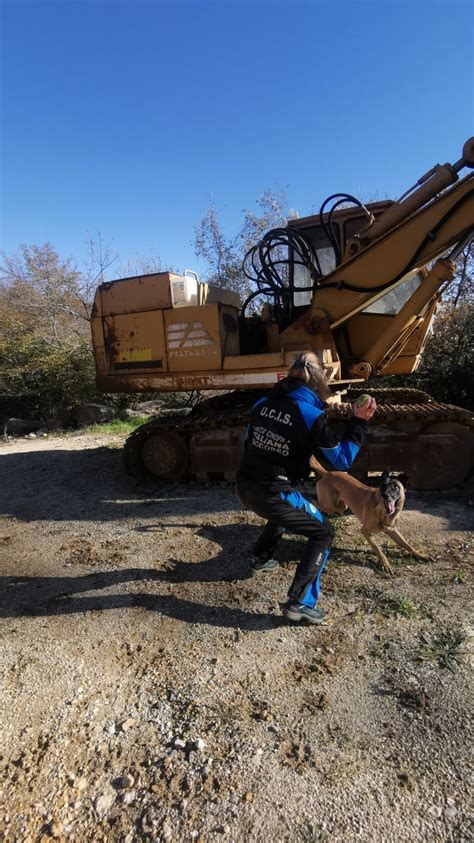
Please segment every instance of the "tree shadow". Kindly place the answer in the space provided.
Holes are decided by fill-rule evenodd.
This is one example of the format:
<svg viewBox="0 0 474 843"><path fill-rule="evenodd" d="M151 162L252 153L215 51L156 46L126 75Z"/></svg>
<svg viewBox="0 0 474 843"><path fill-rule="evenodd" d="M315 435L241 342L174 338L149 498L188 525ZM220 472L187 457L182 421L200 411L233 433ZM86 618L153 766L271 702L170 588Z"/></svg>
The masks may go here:
<svg viewBox="0 0 474 843"><path fill-rule="evenodd" d="M0 578L0 616L5 618L62 616L88 612L101 612L116 609L137 607L192 624L206 624L226 628L236 628L252 631L265 631L279 626L282 621L280 617L269 613L256 613L226 606L212 606L168 595L161 595L143 591L136 592L80 596L85 593L133 582L141 583L163 581L163 573L152 569L132 568L119 571L101 572L75 577L22 577L8 576Z"/></svg>

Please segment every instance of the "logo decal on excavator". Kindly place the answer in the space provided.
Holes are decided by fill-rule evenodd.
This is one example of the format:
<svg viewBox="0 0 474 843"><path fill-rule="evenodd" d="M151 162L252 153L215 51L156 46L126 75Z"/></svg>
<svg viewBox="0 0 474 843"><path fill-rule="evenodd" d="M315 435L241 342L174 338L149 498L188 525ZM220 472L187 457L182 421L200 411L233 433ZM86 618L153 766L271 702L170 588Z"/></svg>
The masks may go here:
<svg viewBox="0 0 474 843"><path fill-rule="evenodd" d="M216 340L208 333L201 321L195 321L193 322L184 322L168 325L167 330L167 344L169 357L183 357L201 355L206 355L216 344Z"/></svg>

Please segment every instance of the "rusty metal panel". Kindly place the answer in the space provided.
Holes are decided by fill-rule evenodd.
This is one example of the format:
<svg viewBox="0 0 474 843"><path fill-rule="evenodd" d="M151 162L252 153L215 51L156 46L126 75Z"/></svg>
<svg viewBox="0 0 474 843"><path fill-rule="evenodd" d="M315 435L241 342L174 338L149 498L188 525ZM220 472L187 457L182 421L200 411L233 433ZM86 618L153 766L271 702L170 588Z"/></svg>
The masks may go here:
<svg viewBox="0 0 474 843"><path fill-rule="evenodd" d="M248 355L225 356L223 366L224 370L235 370L258 369L262 369L263 366L284 369L285 365L284 355L280 352L275 353Z"/></svg>
<svg viewBox="0 0 474 843"><path fill-rule="evenodd" d="M224 340L228 336L222 320L222 311L226 311L228 316L234 320L236 335L238 342L238 334L237 309L229 307L223 307L217 304L204 306L187 307L164 311L164 319L168 365L169 371L174 372L212 371L221 370Z"/></svg>
<svg viewBox="0 0 474 843"><path fill-rule="evenodd" d="M99 289L100 293L102 313L107 316L171 308L170 280L181 277L168 272L163 272L112 281L101 285Z"/></svg>
<svg viewBox="0 0 474 843"><path fill-rule="evenodd" d="M206 305L216 303L233 307L239 310L241 306L240 296L236 292L210 284L202 284L201 286L203 291L202 300L202 304Z"/></svg>
<svg viewBox="0 0 474 843"><path fill-rule="evenodd" d="M388 437L386 442L378 437L363 448L362 462L368 461L367 469L371 471L382 471L387 467L392 470L405 472L409 476L410 488L418 490L437 488L442 489L452 488L463 481L468 463L468 448L466 442L451 434L422 434L415 436L408 434L406 436L394 435ZM433 477L436 477L436 486L433 485Z"/></svg>
<svg viewBox="0 0 474 843"><path fill-rule="evenodd" d="M107 392L135 392L166 391L218 390L253 389L267 389L287 375L286 369L278 370L267 369L258 371L218 371L209 372L203 371L173 372L149 372L143 371L135 373L112 373L100 379L100 390ZM354 382L342 380L337 382L338 386Z"/></svg>
<svg viewBox="0 0 474 843"><path fill-rule="evenodd" d="M108 371L112 373L144 372L167 372L167 363L162 310L104 317L104 328L105 347L108 365Z"/></svg>

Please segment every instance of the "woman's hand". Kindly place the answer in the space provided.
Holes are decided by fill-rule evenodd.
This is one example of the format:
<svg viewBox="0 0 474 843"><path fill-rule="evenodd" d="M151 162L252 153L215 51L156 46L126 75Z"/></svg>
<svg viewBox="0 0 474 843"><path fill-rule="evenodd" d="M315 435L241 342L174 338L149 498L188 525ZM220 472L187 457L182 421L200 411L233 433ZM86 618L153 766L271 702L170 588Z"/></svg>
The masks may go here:
<svg viewBox="0 0 474 843"><path fill-rule="evenodd" d="M361 419L365 421L369 421L375 413L377 407L375 399L371 397L370 401L367 401L363 406L359 406L356 401L353 405L353 415L357 418Z"/></svg>

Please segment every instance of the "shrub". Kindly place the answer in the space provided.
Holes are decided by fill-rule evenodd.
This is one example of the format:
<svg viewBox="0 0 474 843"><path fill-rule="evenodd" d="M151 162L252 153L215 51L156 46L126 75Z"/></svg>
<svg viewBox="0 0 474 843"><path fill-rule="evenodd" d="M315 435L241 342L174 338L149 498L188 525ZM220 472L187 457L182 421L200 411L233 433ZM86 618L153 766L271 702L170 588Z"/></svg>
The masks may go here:
<svg viewBox="0 0 474 843"><path fill-rule="evenodd" d="M429 341L421 367L415 374L415 380L417 385L431 394L435 399L447 403L457 404L468 409L474 409L474 304L464 303L454 308L448 305L442 308L436 319L433 335Z"/></svg>
<svg viewBox="0 0 474 843"><path fill-rule="evenodd" d="M29 334L16 337L16 342L0 343L0 411L8 405L8 398L13 395L18 396L18 406L22 407L21 397L35 395L33 406L25 400L25 414L45 419L66 413L77 404L92 399L95 395L95 373L90 345L85 341L71 348L52 348L40 337Z"/></svg>

